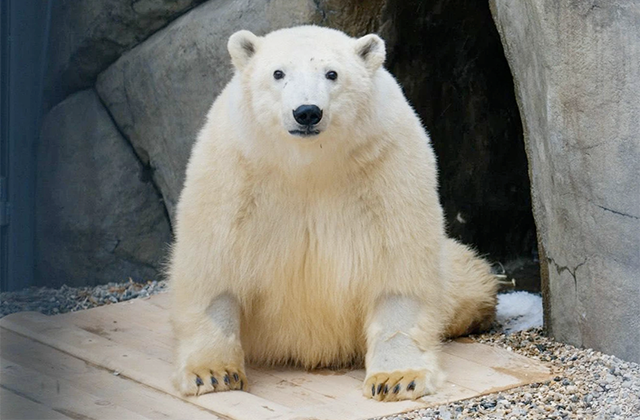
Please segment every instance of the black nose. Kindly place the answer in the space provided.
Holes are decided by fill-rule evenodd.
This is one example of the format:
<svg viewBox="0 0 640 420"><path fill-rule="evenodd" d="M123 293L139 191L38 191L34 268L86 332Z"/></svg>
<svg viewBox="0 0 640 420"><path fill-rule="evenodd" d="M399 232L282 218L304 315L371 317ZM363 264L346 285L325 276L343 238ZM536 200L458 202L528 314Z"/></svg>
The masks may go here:
<svg viewBox="0 0 640 420"><path fill-rule="evenodd" d="M293 110L293 115L295 120L300 124L305 126L309 126L317 124L321 120L323 115L322 110L318 107L314 105L300 105L297 109Z"/></svg>

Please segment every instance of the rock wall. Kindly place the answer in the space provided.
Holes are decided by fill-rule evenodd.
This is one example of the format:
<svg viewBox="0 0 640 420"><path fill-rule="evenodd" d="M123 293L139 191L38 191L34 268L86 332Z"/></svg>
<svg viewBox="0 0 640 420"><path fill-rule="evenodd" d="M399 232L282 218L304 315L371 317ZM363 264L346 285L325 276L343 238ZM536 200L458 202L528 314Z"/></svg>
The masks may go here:
<svg viewBox="0 0 640 420"><path fill-rule="evenodd" d="M157 278L157 270L164 257L164 250L172 238L166 212L148 174L134 156L129 145L118 131L94 90L86 90L73 95L52 109L43 123L38 151L38 172L36 192L36 262L36 277L46 280L48 286L99 284L115 281L126 281L131 278L138 282Z"/></svg>
<svg viewBox="0 0 640 420"><path fill-rule="evenodd" d="M546 305L545 312L547 329L557 339L580 346L590 347L640 363L640 185L640 25L640 4L634 0L581 1L529 0L491 0L491 7L512 71L525 132L526 145L530 168L534 214L538 230Z"/></svg>

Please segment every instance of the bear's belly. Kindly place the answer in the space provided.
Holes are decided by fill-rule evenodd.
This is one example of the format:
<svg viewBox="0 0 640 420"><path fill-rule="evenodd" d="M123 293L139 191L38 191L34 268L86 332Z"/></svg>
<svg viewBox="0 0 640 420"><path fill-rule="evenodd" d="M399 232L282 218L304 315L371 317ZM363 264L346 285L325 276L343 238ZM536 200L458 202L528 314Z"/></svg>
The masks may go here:
<svg viewBox="0 0 640 420"><path fill-rule="evenodd" d="M343 366L362 362L364 354L364 319L372 300L368 294L373 293L368 284L372 279L376 264L370 235L358 229L363 223L356 223L344 212L331 211L323 206L314 206L315 212L278 211L265 212L260 216L271 220L257 221L256 227L246 226L250 236L246 240L252 253L244 255L251 261L250 298L244 303L241 337L248 361L261 364L295 364L310 368L322 366ZM256 252L256 244L263 244Z"/></svg>
<svg viewBox="0 0 640 420"><path fill-rule="evenodd" d="M323 300L320 293L315 300L296 300L291 297L270 293L257 298L250 309L243 314L241 335L243 347L248 361L255 364L292 364L307 368L361 365L364 355L364 323L360 307L354 302L343 301L341 305Z"/></svg>

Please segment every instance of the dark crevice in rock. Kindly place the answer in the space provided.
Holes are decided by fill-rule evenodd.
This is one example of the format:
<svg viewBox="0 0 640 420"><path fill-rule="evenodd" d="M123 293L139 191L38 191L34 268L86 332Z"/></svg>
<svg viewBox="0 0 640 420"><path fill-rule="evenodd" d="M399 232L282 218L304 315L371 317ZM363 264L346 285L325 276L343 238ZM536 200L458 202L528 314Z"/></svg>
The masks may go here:
<svg viewBox="0 0 640 420"><path fill-rule="evenodd" d="M164 216L173 235L173 228L170 216L161 191L157 184L153 175L154 169L152 166L151 162L145 163L136 151L136 150L126 133L119 127L111 112L99 94L96 93L96 95L106 111L114 126L119 133L126 142L126 143L131 150L132 155L136 158L142 168L142 173L140 179L141 182L150 182L159 201L161 203L164 214Z"/></svg>
<svg viewBox="0 0 640 420"><path fill-rule="evenodd" d="M562 266L555 262L553 258L547 256L547 261L553 265L559 275L563 272L567 272L572 276L574 283L574 289L576 292L576 298L577 296L577 270L584 265L585 265L588 260L589 259L585 259L582 263L577 264L573 269L567 266Z"/></svg>
<svg viewBox="0 0 640 420"><path fill-rule="evenodd" d="M326 22L327 16L327 15L326 11L323 6L321 0L313 0L313 2L315 6L317 11L321 16L321 20L317 23L321 25Z"/></svg>
<svg viewBox="0 0 640 420"><path fill-rule="evenodd" d="M596 206L608 212L625 217L631 218L636 220L640 220L640 217L621 212L614 210L608 208L603 206L599 205L596 204Z"/></svg>
<svg viewBox="0 0 640 420"><path fill-rule="evenodd" d="M532 213L527 160L524 147L523 132L510 69L487 2L442 0L424 1L420 0L396 1L386 9L393 13L395 43L386 65L400 82L405 92L429 131L439 162L440 193L447 220L449 234L465 243L475 246L480 253L488 255L490 259L504 261L527 258L535 268L536 232Z"/></svg>
<svg viewBox="0 0 640 420"><path fill-rule="evenodd" d="M116 238L115 241L115 243L111 251L111 253L116 253L117 249L121 242L122 241L118 238Z"/></svg>

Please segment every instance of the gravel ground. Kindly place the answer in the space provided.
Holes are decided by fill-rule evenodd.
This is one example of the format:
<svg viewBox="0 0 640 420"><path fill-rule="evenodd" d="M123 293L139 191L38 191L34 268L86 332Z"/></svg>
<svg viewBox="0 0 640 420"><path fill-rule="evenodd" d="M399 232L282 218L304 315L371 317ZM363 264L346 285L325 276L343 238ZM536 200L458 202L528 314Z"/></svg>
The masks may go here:
<svg viewBox="0 0 640 420"><path fill-rule="evenodd" d="M490 333L471 337L479 342L503 348L548 363L556 375L554 379L545 383L529 385L498 393L413 412L399 416L385 417L384 420L442 420L476 418L489 419L640 419L640 366L590 349L581 349L555 342L544 336L539 327L506 335L498 324ZM104 286L73 288L64 286L60 289L42 288L32 288L17 292L0 293L0 317L19 311L38 311L49 315L74 311L148 296L165 291L168 285L163 280L144 283L110 283Z"/></svg>
<svg viewBox="0 0 640 420"><path fill-rule="evenodd" d="M167 281L150 281L146 283L135 283L131 281L126 283L113 283L92 287L80 287L76 288L64 286L58 289L46 288L30 288L15 292L6 292L0 293L0 318L15 312L26 311L35 311L48 315L52 315L80 310L124 301L139 297L146 297L167 290Z"/></svg>

